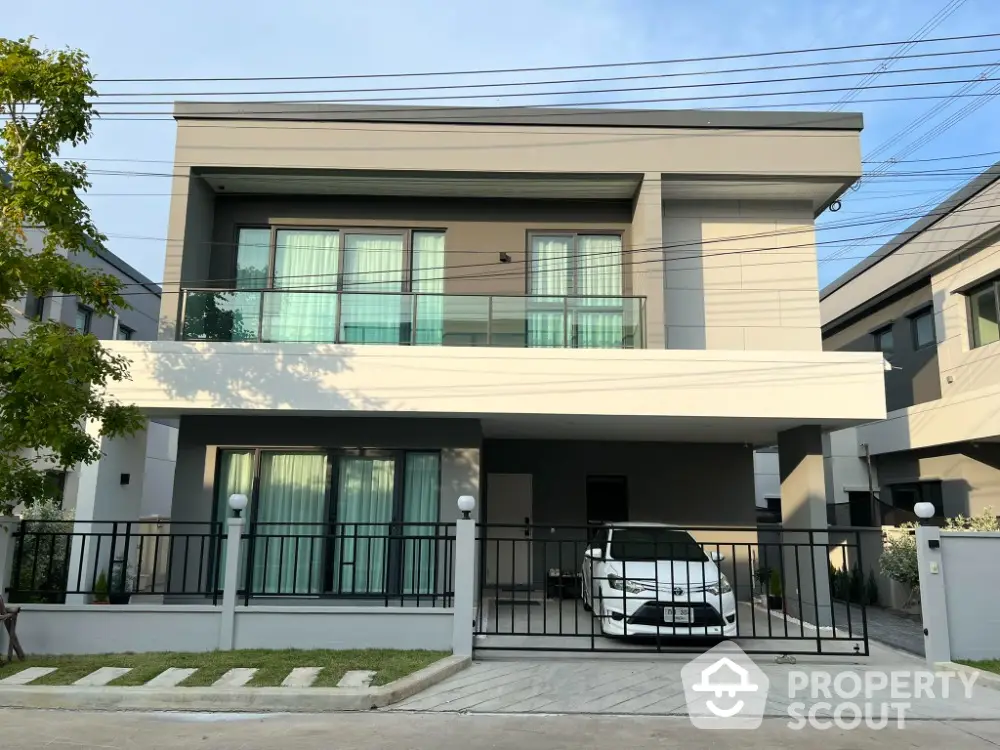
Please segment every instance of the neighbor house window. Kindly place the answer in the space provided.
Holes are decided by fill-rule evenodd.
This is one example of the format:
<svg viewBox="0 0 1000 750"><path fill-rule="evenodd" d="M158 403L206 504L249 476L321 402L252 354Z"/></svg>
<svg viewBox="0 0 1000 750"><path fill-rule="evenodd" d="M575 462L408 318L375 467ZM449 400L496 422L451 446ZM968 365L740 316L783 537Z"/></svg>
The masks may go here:
<svg viewBox="0 0 1000 750"><path fill-rule="evenodd" d="M75 317L75 329L84 334L90 333L92 317L92 310L84 306L78 304Z"/></svg>
<svg viewBox="0 0 1000 750"><path fill-rule="evenodd" d="M134 331L126 326L119 324L117 334L117 339L122 340L131 340L134 335Z"/></svg>
<svg viewBox="0 0 1000 750"><path fill-rule="evenodd" d="M1000 314L998 314L998 301L997 282L993 281L968 293L969 302L970 334L971 346L978 347L997 342L1000 338Z"/></svg>
<svg viewBox="0 0 1000 750"><path fill-rule="evenodd" d="M935 334L933 310L929 308L918 313L910 318L914 346L918 349L929 346L935 343Z"/></svg>
<svg viewBox="0 0 1000 750"><path fill-rule="evenodd" d="M888 354L893 352L894 348L894 341L892 327L888 326L873 333L874 345L875 350Z"/></svg>

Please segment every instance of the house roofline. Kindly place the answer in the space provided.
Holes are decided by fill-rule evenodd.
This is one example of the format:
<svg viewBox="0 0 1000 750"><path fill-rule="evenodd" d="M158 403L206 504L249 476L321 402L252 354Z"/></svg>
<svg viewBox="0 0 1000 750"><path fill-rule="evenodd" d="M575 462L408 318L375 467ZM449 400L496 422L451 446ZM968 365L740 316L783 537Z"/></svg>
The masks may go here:
<svg viewBox="0 0 1000 750"><path fill-rule="evenodd" d="M863 127L862 113L842 112L628 109L518 107L455 107L387 106L300 102L207 102L175 101L173 113L175 119L226 119L237 120L260 119L297 121L424 123L459 125L494 125L647 128L798 130L860 131Z"/></svg>

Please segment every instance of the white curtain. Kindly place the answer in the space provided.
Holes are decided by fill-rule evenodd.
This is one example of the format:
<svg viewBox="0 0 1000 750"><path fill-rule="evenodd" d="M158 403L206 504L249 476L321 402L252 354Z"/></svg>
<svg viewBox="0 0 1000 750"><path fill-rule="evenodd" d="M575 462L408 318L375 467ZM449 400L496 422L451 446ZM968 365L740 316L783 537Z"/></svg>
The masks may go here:
<svg viewBox="0 0 1000 750"><path fill-rule="evenodd" d="M255 594L283 593L292 594L314 594L322 590L323 523L328 478L326 453L290 452L263 452L261 458L259 497L255 518L256 530L253 577Z"/></svg>
<svg viewBox="0 0 1000 750"><path fill-rule="evenodd" d="M404 493L403 558L403 569L402 594L425 594L434 592L434 563L436 559L435 523L438 519L440 501L439 454L410 453L406 457Z"/></svg>
<svg viewBox="0 0 1000 750"><path fill-rule="evenodd" d="M299 289L303 291L269 292L265 295L263 333L263 341L332 342L336 340L336 320L337 302L336 289L339 261L340 234L332 231L282 230L277 232L273 285L275 289Z"/></svg>
<svg viewBox="0 0 1000 750"><path fill-rule="evenodd" d="M404 254L403 237L399 235L350 234L345 236L345 265L343 279L344 294L341 307L341 341L348 343L399 343L401 338L401 322L409 317L409 301L402 294L404 271Z"/></svg>
<svg viewBox="0 0 1000 750"><path fill-rule="evenodd" d="M574 328L576 346L582 348L621 348L623 344L624 311L622 307L622 245L620 236L601 235L577 236L577 293L587 298L572 300L573 313L570 318ZM586 308L603 308L598 310Z"/></svg>
<svg viewBox="0 0 1000 750"><path fill-rule="evenodd" d="M392 459L353 457L341 457L339 464L339 476L337 500L337 538L334 548L334 591L340 594L381 593L386 589L387 558L389 549L387 543L392 515L395 463Z"/></svg>
<svg viewBox="0 0 1000 750"><path fill-rule="evenodd" d="M533 297L529 304L532 309L528 314L528 347L565 347L565 296L570 293L571 263L573 252L573 238L568 236L536 236L532 238L529 274L530 284L530 293Z"/></svg>
<svg viewBox="0 0 1000 750"><path fill-rule="evenodd" d="M419 344L442 345L444 337L444 288L445 234L438 232L414 232L412 242L413 257L412 276L412 290L416 296L416 314L414 343Z"/></svg>
<svg viewBox="0 0 1000 750"><path fill-rule="evenodd" d="M245 494L248 498L252 496L254 469L254 451L222 450L219 454L219 480L217 485L215 518L218 524L216 528L221 530L221 537L215 539L217 564L216 571L216 584L219 589L223 587L226 556L226 546L224 542L226 531L226 521L230 514L228 503L228 498L233 494ZM247 550L245 540L241 545L243 564L242 570L245 570ZM245 582L241 579L238 585L243 586Z"/></svg>

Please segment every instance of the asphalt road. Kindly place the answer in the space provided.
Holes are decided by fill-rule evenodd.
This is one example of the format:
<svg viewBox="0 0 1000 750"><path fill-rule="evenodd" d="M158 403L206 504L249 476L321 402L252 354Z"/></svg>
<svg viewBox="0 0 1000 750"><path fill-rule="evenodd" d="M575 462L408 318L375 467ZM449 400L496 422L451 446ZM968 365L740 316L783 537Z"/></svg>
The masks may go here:
<svg viewBox="0 0 1000 750"><path fill-rule="evenodd" d="M495 750L606 750L610 747L632 750L683 748L687 750L715 750L720 747L850 749L908 750L946 747L959 750L1000 747L1000 722L912 722L904 729L842 731L837 729L791 731L784 720L768 719L760 729L735 733L698 731L682 718L605 716L416 714L375 712L352 714L245 716L220 714L207 715L68 712L0 709L0 747L9 750L44 748L163 749L250 750L280 748L290 750L419 750Z"/></svg>

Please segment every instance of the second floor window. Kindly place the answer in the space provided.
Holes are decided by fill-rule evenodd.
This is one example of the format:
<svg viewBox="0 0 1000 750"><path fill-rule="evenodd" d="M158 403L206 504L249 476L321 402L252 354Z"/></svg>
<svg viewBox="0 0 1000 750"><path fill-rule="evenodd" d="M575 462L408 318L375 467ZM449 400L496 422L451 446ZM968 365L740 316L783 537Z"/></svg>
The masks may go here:
<svg viewBox="0 0 1000 750"><path fill-rule="evenodd" d="M126 326L119 324L116 338L119 340L132 340L134 335L134 331Z"/></svg>
<svg viewBox="0 0 1000 750"><path fill-rule="evenodd" d="M928 308L927 310L922 311L911 317L910 321L912 330L914 347L918 349L933 345L935 341L934 314L932 309Z"/></svg>
<svg viewBox="0 0 1000 750"><path fill-rule="evenodd" d="M892 327L888 326L873 333L874 347L876 351L880 351L885 354L891 354L894 350L894 340Z"/></svg>
<svg viewBox="0 0 1000 750"><path fill-rule="evenodd" d="M997 282L993 281L969 292L970 342L972 347L978 347L1000 341L1000 313L998 313L998 303Z"/></svg>
<svg viewBox="0 0 1000 750"><path fill-rule="evenodd" d="M92 311L88 308L78 304L75 317L75 327L80 333L87 334L91 332Z"/></svg>

